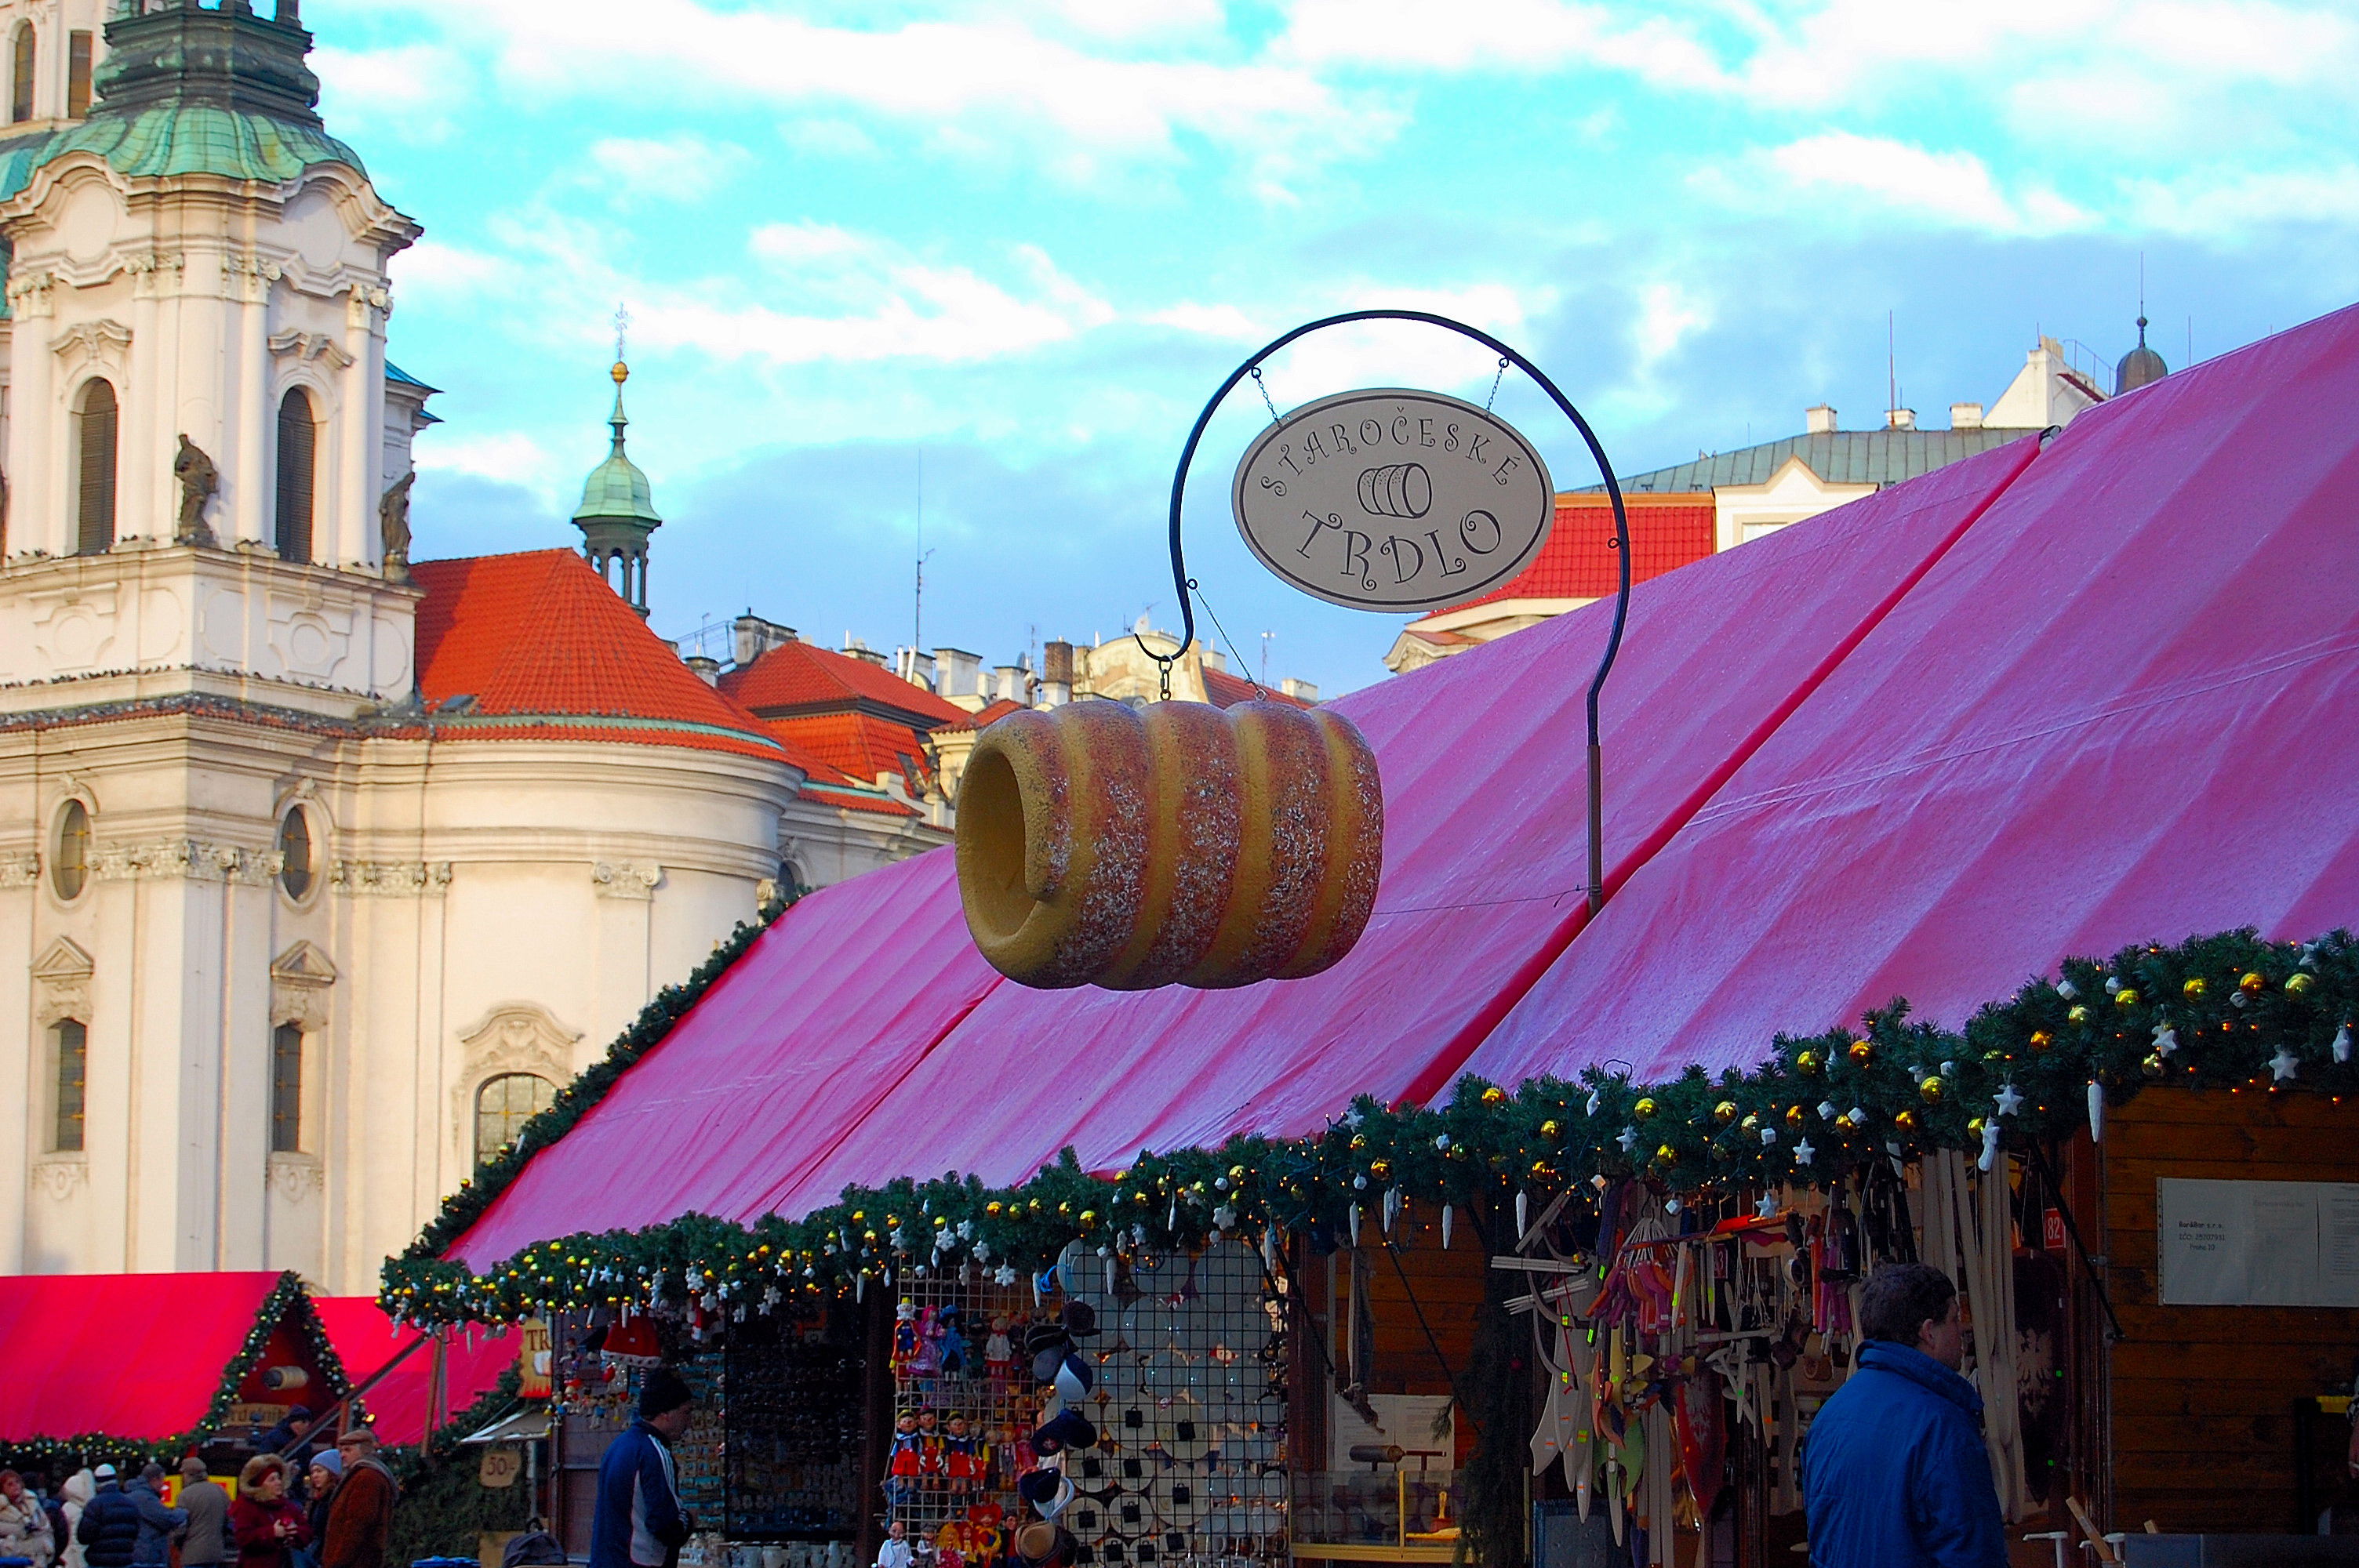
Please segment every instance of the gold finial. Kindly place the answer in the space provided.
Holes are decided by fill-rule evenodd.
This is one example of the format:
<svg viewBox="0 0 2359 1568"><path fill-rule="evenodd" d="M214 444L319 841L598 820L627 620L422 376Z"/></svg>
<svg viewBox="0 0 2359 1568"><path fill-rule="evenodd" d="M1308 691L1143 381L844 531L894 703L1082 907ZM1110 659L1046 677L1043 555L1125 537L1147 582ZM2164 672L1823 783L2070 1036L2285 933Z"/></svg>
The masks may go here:
<svg viewBox="0 0 2359 1568"><path fill-rule="evenodd" d="M610 374L618 387L627 380L629 373L626 363L619 360L613 365Z"/></svg>

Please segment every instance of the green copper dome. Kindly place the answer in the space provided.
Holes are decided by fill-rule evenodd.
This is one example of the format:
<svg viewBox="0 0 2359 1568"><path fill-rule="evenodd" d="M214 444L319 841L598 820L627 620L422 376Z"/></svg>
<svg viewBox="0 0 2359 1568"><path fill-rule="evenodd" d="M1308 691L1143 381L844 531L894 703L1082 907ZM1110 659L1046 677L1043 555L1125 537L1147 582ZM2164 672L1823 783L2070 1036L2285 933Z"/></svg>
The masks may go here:
<svg viewBox="0 0 2359 1568"><path fill-rule="evenodd" d="M109 52L93 77L97 99L86 121L0 149L0 200L20 191L39 166L77 150L95 153L126 177L168 177L201 174L267 183L290 182L310 166L332 162L366 172L353 149L326 133L316 112L319 82L305 62L311 38L300 26L293 0L280 0L277 16L265 19L240 0L227 0L212 9L178 4L114 19L105 26Z"/></svg>
<svg viewBox="0 0 2359 1568"><path fill-rule="evenodd" d="M645 473L625 455L625 429L628 422L624 412L620 384L628 373L619 362L614 370L617 385L614 407L609 422L613 431L611 454L591 472L585 483L582 504L572 517L577 524L603 521L645 524L649 530L662 522L653 506L651 486Z"/></svg>

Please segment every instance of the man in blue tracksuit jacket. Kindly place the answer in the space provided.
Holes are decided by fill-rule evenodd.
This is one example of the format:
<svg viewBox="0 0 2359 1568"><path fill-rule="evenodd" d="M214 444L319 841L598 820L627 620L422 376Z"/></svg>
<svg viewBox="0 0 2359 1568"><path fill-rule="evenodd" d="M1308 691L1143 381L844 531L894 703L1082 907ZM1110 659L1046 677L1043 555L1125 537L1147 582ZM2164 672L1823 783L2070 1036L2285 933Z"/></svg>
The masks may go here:
<svg viewBox="0 0 2359 1568"><path fill-rule="evenodd" d="M601 1464L590 1543L589 1568L677 1568L679 1550L690 1532L690 1523L679 1506L670 1443L685 1433L692 1410L692 1395L681 1379L669 1368L656 1367L645 1376L638 1403L639 1419L610 1445Z"/></svg>
<svg viewBox="0 0 2359 1568"><path fill-rule="evenodd" d="M1964 1342L1956 1288L1941 1271L1921 1263L1879 1268L1863 1292L1858 1369L1826 1402L1810 1427L1802 1462L1811 1568L2005 1568L2008 1559L2005 1530L1980 1425L1983 1400L1960 1373Z"/></svg>

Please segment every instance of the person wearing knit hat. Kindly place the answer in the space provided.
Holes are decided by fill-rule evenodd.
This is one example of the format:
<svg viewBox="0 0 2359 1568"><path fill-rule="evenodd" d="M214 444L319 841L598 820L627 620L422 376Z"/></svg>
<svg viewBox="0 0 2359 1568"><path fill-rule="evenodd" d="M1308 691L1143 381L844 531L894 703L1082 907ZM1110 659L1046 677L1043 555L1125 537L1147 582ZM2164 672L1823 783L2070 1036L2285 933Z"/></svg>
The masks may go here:
<svg viewBox="0 0 2359 1568"><path fill-rule="evenodd" d="M694 1409L694 1394L677 1372L658 1365L644 1373L638 1401L638 1420L609 1446L600 1465L590 1545L589 1568L677 1568L679 1551L693 1529L679 1503L671 1444L686 1432Z"/></svg>

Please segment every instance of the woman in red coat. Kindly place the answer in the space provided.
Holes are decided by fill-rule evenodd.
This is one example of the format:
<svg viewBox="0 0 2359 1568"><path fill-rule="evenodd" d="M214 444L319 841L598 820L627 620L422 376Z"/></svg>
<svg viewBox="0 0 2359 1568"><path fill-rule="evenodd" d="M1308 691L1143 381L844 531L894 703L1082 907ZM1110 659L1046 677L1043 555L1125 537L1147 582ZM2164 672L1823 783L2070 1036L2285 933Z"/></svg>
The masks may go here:
<svg viewBox="0 0 2359 1568"><path fill-rule="evenodd" d="M228 1518L237 1551L237 1568L284 1568L291 1551L309 1544L312 1534L303 1508L287 1496L288 1474L285 1461L276 1454L262 1454L249 1461L240 1474L239 1494L229 1509Z"/></svg>

